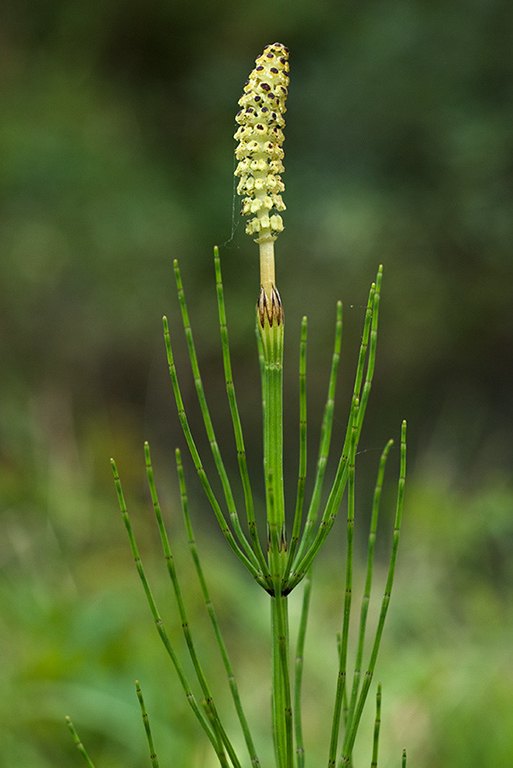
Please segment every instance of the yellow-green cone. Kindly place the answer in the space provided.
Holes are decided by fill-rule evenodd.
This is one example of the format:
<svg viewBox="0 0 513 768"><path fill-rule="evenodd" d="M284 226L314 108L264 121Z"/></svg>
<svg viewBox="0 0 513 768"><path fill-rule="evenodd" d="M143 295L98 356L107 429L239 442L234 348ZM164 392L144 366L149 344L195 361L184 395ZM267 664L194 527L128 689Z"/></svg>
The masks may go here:
<svg viewBox="0 0 513 768"><path fill-rule="evenodd" d="M241 108L236 117L239 127L234 137L239 141L235 151L238 162L235 175L241 177L236 191L243 196L241 215L254 215L247 223L246 232L254 237L259 246L261 294L259 300L260 324L263 329L265 318L271 327L280 327L283 333L283 312L275 284L274 242L279 232L283 231L283 222L279 212L286 210L281 195L285 187L280 175L284 170L282 160L284 155L282 146L284 139L283 130L289 79L288 49L279 42L268 46L258 58L246 84L239 104Z"/></svg>
<svg viewBox="0 0 513 768"><path fill-rule="evenodd" d="M245 195L242 204L241 215L255 215L247 222L246 233L255 236L256 243L272 242L283 229L283 221L278 212L286 210L280 193L285 189L280 175L284 170L282 161L284 154L282 149L285 105L289 80L288 49L279 42L266 47L261 55L256 59L255 66L244 88L244 93L239 102L241 109L235 119L240 126L234 136L239 143L235 151L238 163L235 173L240 179L237 190L240 195Z"/></svg>

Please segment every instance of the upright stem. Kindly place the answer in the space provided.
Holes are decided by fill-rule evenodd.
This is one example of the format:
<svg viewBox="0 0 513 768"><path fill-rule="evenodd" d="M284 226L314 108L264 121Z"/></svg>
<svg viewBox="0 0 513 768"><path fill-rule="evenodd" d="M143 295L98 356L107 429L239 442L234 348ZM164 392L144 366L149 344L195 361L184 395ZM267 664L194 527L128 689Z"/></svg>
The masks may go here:
<svg viewBox="0 0 513 768"><path fill-rule="evenodd" d="M294 707L294 728L296 743L297 768L304 768L305 764L305 752L303 739L302 720L302 685L305 641L309 610L312 582L312 569L310 569L304 580L304 588L302 606L297 639L295 666Z"/></svg>
<svg viewBox="0 0 513 768"><path fill-rule="evenodd" d="M266 381L265 386L267 395L266 410L264 418L264 471L266 480L268 523L270 530L271 538L276 533L279 551L282 551L285 541L285 522L283 472L283 410L282 367L283 359L282 344L283 330L270 328L270 355L264 355L265 377ZM273 578L282 575L280 566L278 571L271 571ZM269 495L272 490L272 503Z"/></svg>
<svg viewBox="0 0 513 768"><path fill-rule="evenodd" d="M288 598L280 595L271 598L272 646L272 700L273 728L277 768L293 768L292 710L289 663Z"/></svg>
<svg viewBox="0 0 513 768"><path fill-rule="evenodd" d="M261 285L265 292L270 296L275 283L274 243L274 241L271 240L259 243L260 261L260 279Z"/></svg>
<svg viewBox="0 0 513 768"><path fill-rule="evenodd" d="M263 412L264 426L264 475L265 479L267 516L271 576L273 580L282 578L284 574L286 545L285 528L285 510L283 476L283 365L284 315L280 297L274 283L274 245L272 241L259 242L260 254L261 286L258 302L258 314L257 321L263 352L263 371L262 384L264 408Z"/></svg>
<svg viewBox="0 0 513 768"><path fill-rule="evenodd" d="M274 249L272 241L266 240L260 243L261 286L258 304L257 322L262 352L262 381L264 436L263 443L269 567L273 587L271 597L272 669L272 709L273 733L277 768L293 768L293 745L292 712L289 656L288 597L282 593L287 559L287 545L285 527L285 510L283 472L283 361L284 316L280 298L274 284Z"/></svg>

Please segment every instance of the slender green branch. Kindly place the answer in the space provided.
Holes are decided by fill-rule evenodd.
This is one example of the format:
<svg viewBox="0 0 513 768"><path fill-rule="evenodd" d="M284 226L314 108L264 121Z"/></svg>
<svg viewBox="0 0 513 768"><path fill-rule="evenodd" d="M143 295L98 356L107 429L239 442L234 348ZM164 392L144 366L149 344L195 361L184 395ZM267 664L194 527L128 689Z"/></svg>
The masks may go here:
<svg viewBox="0 0 513 768"><path fill-rule="evenodd" d="M330 448L334 413L336 387L342 338L342 304L339 300L337 308L334 345L328 389L328 393L323 416L318 457L314 487L309 507L302 540L293 565L289 566L289 570L294 574L299 570L298 565L311 543L314 535L314 530L321 501L321 496L326 467Z"/></svg>
<svg viewBox="0 0 513 768"><path fill-rule="evenodd" d="M177 448L176 453L176 460L179 479L182 509L188 540L189 547L198 578L205 603L227 675L233 701L249 753L252 765L256 768L260 765L245 714L243 710L235 677L229 659L225 643L222 637L216 613L212 603L198 553L191 520L188 510L188 505L184 474L180 452Z"/></svg>
<svg viewBox="0 0 513 768"><path fill-rule="evenodd" d="M343 756L341 765L345 768L350 764L350 757L359 724L374 671L391 595L400 538L406 470L406 422L403 420L401 432L401 450L400 473L398 487L392 549L389 567L377 628L368 666L362 685L352 722L346 732L343 749Z"/></svg>
<svg viewBox="0 0 513 768"><path fill-rule="evenodd" d="M132 553L137 570L145 592L146 598L152 614L156 628L164 646L174 666L187 699L196 717L218 754L218 747L214 733L204 713L198 705L196 699L178 658L173 648L168 635L165 629L148 582L138 550L128 513L115 461L111 459L111 464L121 513L127 532Z"/></svg>
<svg viewBox="0 0 513 768"><path fill-rule="evenodd" d="M378 764L378 760L379 738L381 722L381 712L382 690L381 682L377 685L376 704L376 710L374 730L373 745L371 768L377 768Z"/></svg>
<svg viewBox="0 0 513 768"><path fill-rule="evenodd" d="M65 719L68 727L72 735L75 744L77 749L84 759L88 767L89 768L95 768L95 767L83 745L73 724L70 718L67 716Z"/></svg>
<svg viewBox="0 0 513 768"><path fill-rule="evenodd" d="M353 394L360 398L366 359L372 322L373 313L375 306L376 283L372 283L369 291L369 295L366 310L362 340L360 348L357 368L357 372L354 385Z"/></svg>
<svg viewBox="0 0 513 768"><path fill-rule="evenodd" d="M255 516L253 498L248 470L242 429L233 381L224 295L219 251L217 246L214 250L214 255L218 309L226 387L234 431L240 475L243 486L247 518L250 536L254 551L264 578L268 580L268 586L271 586L270 573L259 540Z"/></svg>
<svg viewBox="0 0 513 768"><path fill-rule="evenodd" d="M367 566L366 578L360 616L360 626L351 697L348 719L350 723L354 714L359 687L364 648L367 618L371 592L376 535L382 489L386 464L389 452L393 444L393 440L389 440L382 453L374 493L371 520L368 543Z"/></svg>
<svg viewBox="0 0 513 768"><path fill-rule="evenodd" d="M153 768L159 768L159 762L155 751L148 714L147 713L141 688L139 683L136 679L135 684L140 707L150 754L150 761Z"/></svg>
<svg viewBox="0 0 513 768"><path fill-rule="evenodd" d="M235 533L247 557L251 561L254 571L259 569L258 561L241 527L230 483L221 455L216 438L210 413L207 403L200 373L199 366L182 283L177 260L174 259L174 269L179 301L192 371L198 399L212 454L221 482L228 509L228 513Z"/></svg>
<svg viewBox="0 0 513 768"><path fill-rule="evenodd" d="M181 623L182 630L195 672L207 703L211 702L212 696L198 657L193 640L177 574L169 541L163 520L154 480L149 444L146 442L144 446L147 477L154 511L158 527L168 572L171 581Z"/></svg>
<svg viewBox="0 0 513 768"><path fill-rule="evenodd" d="M311 544L302 559L298 562L298 557L296 557L297 564L293 569L290 581L288 586L290 591L300 582L313 562L320 548L326 539L336 519L346 485L348 476L348 444L345 443L343 451L340 458L335 477L317 532ZM351 409L351 413L352 419L355 406L355 402L353 398L353 405ZM350 434L350 427L347 433Z"/></svg>
<svg viewBox="0 0 513 768"><path fill-rule="evenodd" d="M310 569L303 582L304 586L302 606L298 631L296 654L295 669L294 700L294 725L296 745L297 763L297 768L304 768L305 762L305 750L303 741L302 722L302 684L304 660L304 650L310 603L312 583L312 570Z"/></svg>
<svg viewBox="0 0 513 768"><path fill-rule="evenodd" d="M344 605L342 631L339 640L339 668L338 672L328 762L330 768L335 765L339 733L342 704L346 696L348 642L352 600L353 555L354 543L355 483L354 485L358 403L356 399L352 411L354 418L351 430L351 440L349 450L348 493L348 508L346 526L347 545L346 550L346 565Z"/></svg>
<svg viewBox="0 0 513 768"><path fill-rule="evenodd" d="M356 444L357 448L360 435L363 417L371 386L376 350L376 344L372 348L372 364L368 364L366 380L364 391L366 398L364 404L359 400L363 378L371 328L374 322L377 331L377 318L373 319L379 308L379 303L375 301L376 285L372 283L367 306L353 394L352 406L345 438L336 474L320 524L313 540L305 554L300 561L298 552L293 570L294 575L289 585L291 590L301 580L327 537L335 521L348 478L348 454L354 416L353 410L358 400L358 426ZM381 273L381 267L378 273L378 278Z"/></svg>
<svg viewBox="0 0 513 768"><path fill-rule="evenodd" d="M222 532L231 548L252 575L263 587L267 586L257 565L248 558L238 545L232 533L210 484L192 435L184 407L175 367L167 319L165 316L163 322L167 356L170 376L177 407L178 415L186 441L198 475Z"/></svg>
<svg viewBox="0 0 513 768"><path fill-rule="evenodd" d="M383 272L383 268L380 264L376 279L375 288L372 299L372 319L370 333L369 353L366 372L365 380L360 398L360 409L358 431L358 437L359 437L363 424L364 417L370 394L374 372L376 356L377 340L378 325L381 285Z"/></svg>
<svg viewBox="0 0 513 768"><path fill-rule="evenodd" d="M210 705L206 700L202 700L201 705L206 716L212 727L215 740L215 749L222 768L229 768L229 765L224 747L223 734L221 731L219 721L212 709Z"/></svg>
<svg viewBox="0 0 513 768"><path fill-rule="evenodd" d="M216 731L219 735L233 765L238 767L240 765L230 741L223 727L214 702L213 696L205 675L197 653L190 628L189 622L166 530L164 524L154 480L149 444L145 442L145 458L148 483L166 562L168 573L170 577L181 622L182 630L197 679L203 693L208 711L216 724Z"/></svg>
<svg viewBox="0 0 513 768"><path fill-rule="evenodd" d="M306 362L307 340L307 318L303 317L301 327L299 374L299 401L300 405L299 432L299 467L297 491L296 505L291 539L289 543L287 562L284 571L286 579L287 578L298 546L303 514L307 465L307 410L306 387Z"/></svg>

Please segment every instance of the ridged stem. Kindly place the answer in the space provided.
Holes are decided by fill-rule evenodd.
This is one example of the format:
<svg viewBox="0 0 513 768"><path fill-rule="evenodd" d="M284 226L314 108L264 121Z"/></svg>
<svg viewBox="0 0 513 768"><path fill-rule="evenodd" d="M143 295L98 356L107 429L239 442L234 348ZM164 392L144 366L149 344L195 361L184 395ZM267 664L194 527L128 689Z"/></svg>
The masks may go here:
<svg viewBox="0 0 513 768"><path fill-rule="evenodd" d="M288 598L276 594L271 600L272 654L272 703L273 731L277 768L293 768L293 748L292 709L289 662Z"/></svg>
<svg viewBox="0 0 513 768"><path fill-rule="evenodd" d="M270 294L261 288L258 302L257 323L263 355L262 378L263 423L263 453L266 494L266 508L269 546L269 564L272 580L281 582L283 576L286 557L285 510L283 468L283 362L284 316L279 294L273 285Z"/></svg>

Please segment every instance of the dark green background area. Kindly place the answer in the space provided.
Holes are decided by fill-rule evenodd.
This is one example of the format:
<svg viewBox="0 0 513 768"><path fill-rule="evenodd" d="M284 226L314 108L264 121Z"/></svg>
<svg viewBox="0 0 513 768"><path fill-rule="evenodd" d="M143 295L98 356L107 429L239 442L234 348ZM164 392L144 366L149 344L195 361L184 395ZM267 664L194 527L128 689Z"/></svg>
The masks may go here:
<svg viewBox="0 0 513 768"><path fill-rule="evenodd" d="M237 470L219 355L212 249L220 244L234 367L252 475L259 494L261 422L253 321L258 287L258 249L245 234L234 195L234 117L243 84L264 44L279 41L289 46L291 71L285 146L285 230L276 244L277 281L286 311L287 488L292 501L297 463L297 350L301 315L309 316L310 466L314 458L329 368L336 300L344 301L344 342L335 442L343 433L368 288L382 262L384 275L377 369L359 460L362 516L365 521L380 450L406 417L409 427L409 476L403 550L379 674L385 685L383 767L399 764L400 748L409 747L412 766L505 766L513 760L512 565L513 524L512 275L513 213L513 10L506 0L286 1L243 3L231 0L39 2L5 0L0 10L0 520L1 766L43 767L81 763L60 720L69 712L81 729L98 767L144 765L145 753L132 683L140 675L155 717L162 764L194 765L208 756L154 635L117 514L107 459L116 455L145 551L166 594L144 481L142 440L150 439L179 549L183 547L173 460L174 446L183 446L166 371L160 316L169 315L189 415L209 464L179 324L171 261L179 258L209 401L228 464ZM213 579L227 622L229 644L251 694L267 635L255 592L219 540L211 557ZM323 725L334 685L326 657L313 647L311 722ZM194 517L212 543L218 536L185 454ZM311 727L312 751L324 765L326 738ZM324 575L328 617L336 613ZM256 692L254 708L267 707L266 693ZM190 603L202 615L191 576ZM325 557L337 561L336 541Z"/></svg>

